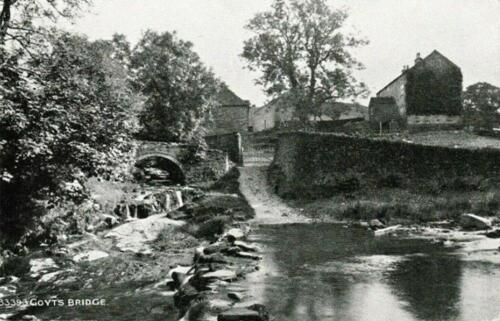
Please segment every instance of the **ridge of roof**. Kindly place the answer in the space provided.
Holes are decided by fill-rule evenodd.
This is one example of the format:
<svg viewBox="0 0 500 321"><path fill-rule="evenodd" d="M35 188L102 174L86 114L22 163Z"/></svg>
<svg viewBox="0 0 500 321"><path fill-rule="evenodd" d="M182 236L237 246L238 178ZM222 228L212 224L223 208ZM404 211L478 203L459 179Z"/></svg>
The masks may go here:
<svg viewBox="0 0 500 321"><path fill-rule="evenodd" d="M244 100L234 93L228 86L224 84L221 90L218 95L219 102L221 106L250 106L250 102L248 100Z"/></svg>
<svg viewBox="0 0 500 321"><path fill-rule="evenodd" d="M438 55L443 58L449 63L455 67L459 69L460 69L460 67L454 63L448 58L438 51L439 50L434 49L433 51L424 58L421 60L425 61L428 60L431 56L436 55ZM409 71L414 69L416 65L414 65L408 69L404 71L398 76L386 85L376 93L377 95L391 85L398 80L403 76Z"/></svg>

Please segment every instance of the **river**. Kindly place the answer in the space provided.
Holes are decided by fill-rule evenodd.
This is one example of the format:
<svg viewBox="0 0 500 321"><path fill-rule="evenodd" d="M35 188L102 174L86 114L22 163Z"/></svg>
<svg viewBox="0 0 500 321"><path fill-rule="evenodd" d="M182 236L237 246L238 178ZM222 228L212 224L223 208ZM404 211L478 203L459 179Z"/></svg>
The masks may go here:
<svg viewBox="0 0 500 321"><path fill-rule="evenodd" d="M333 224L300 224L266 225L257 228L251 239L260 244L264 252L264 258L260 271L249 275L246 282L249 293L253 298L267 306L276 320L299 321L387 321L448 320L471 321L494 320L500 316L500 265L463 255L437 242L425 239L393 237L375 237L368 230L347 228Z"/></svg>

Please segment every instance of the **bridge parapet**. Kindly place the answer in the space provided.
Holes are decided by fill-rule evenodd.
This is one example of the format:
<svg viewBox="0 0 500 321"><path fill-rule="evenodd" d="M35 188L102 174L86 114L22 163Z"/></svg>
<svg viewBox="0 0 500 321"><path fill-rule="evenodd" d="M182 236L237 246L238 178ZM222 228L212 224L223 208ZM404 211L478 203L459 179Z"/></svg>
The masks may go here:
<svg viewBox="0 0 500 321"><path fill-rule="evenodd" d="M187 144L168 143L166 142L144 141L138 141L138 145L136 153L136 158L141 158L147 155L162 155L169 156L173 158L177 159L183 151L187 150L191 146Z"/></svg>

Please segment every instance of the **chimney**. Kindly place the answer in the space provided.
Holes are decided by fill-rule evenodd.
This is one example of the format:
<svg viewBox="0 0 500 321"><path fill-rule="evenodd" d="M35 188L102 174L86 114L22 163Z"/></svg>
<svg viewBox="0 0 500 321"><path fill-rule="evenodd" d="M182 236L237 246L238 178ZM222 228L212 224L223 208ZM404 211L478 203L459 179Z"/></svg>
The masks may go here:
<svg viewBox="0 0 500 321"><path fill-rule="evenodd" d="M415 61L415 65L416 65L424 60L422 59L420 53L417 53Z"/></svg>
<svg viewBox="0 0 500 321"><path fill-rule="evenodd" d="M409 70L409 66L408 65L404 65L402 69L402 73L404 73Z"/></svg>

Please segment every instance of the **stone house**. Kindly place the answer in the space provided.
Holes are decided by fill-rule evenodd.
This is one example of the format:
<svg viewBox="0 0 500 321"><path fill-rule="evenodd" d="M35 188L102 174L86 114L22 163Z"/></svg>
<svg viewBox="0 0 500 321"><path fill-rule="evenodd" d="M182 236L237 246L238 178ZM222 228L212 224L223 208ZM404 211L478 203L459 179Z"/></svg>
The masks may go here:
<svg viewBox="0 0 500 321"><path fill-rule="evenodd" d="M212 111L212 124L209 130L209 135L217 135L238 132L243 133L249 131L250 121L249 119L251 106L249 100L244 100L239 97L224 84L217 98L218 102L217 106Z"/></svg>
<svg viewBox="0 0 500 321"><path fill-rule="evenodd" d="M460 127L462 123L462 103L461 99L462 87L462 76L461 69L455 64L436 50L423 59L418 53L413 67L404 66L402 73L378 92L375 98L392 97L399 112L399 125L412 129L418 129L427 128L432 129L455 128ZM369 112L369 119L372 124L379 126L379 122L383 117L378 114L383 112L378 101L374 100L377 108L372 108Z"/></svg>

